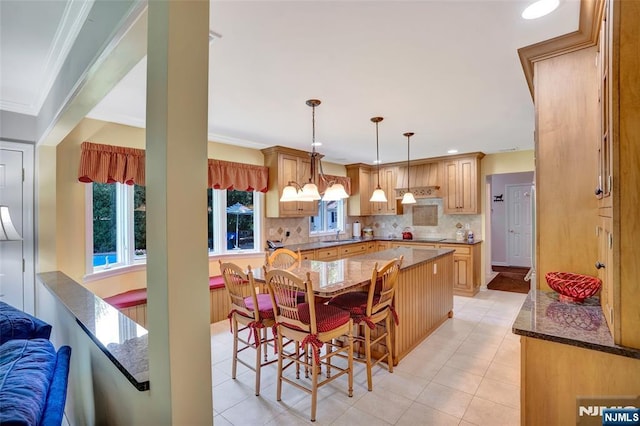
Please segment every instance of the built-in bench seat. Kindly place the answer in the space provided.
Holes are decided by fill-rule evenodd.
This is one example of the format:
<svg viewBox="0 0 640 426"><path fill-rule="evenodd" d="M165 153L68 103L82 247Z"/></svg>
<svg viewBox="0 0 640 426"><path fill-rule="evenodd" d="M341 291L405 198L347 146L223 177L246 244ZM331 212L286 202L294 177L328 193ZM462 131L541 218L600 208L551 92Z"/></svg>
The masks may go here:
<svg viewBox="0 0 640 426"><path fill-rule="evenodd" d="M128 291L105 298L106 302L118 309L125 315L134 321L146 328L147 326L147 292L146 288L141 288ZM213 276L209 278L210 298L210 324L227 318L229 307L228 297L227 297L222 276Z"/></svg>

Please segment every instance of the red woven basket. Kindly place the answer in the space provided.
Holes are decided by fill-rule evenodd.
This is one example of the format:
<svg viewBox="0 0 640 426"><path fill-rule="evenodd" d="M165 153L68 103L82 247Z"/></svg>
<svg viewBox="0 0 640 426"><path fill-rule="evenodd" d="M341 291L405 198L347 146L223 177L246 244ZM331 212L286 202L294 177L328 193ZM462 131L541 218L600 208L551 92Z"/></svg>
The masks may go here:
<svg viewBox="0 0 640 426"><path fill-rule="evenodd" d="M545 276L547 282L551 288L559 294L560 300L582 303L585 299L594 295L600 288L602 283L600 279L596 277L586 275L564 272L548 272Z"/></svg>

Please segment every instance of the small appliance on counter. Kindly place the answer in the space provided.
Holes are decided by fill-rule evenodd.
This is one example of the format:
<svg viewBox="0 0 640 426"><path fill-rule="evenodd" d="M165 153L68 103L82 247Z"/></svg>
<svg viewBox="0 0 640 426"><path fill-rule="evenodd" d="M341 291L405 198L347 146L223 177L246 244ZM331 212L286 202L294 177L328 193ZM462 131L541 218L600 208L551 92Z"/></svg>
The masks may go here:
<svg viewBox="0 0 640 426"><path fill-rule="evenodd" d="M405 227L402 232L402 239L405 240L411 240L413 239L412 228L410 227Z"/></svg>
<svg viewBox="0 0 640 426"><path fill-rule="evenodd" d="M374 235L373 230L372 228L368 227L362 230L364 239L365 238L373 238Z"/></svg>

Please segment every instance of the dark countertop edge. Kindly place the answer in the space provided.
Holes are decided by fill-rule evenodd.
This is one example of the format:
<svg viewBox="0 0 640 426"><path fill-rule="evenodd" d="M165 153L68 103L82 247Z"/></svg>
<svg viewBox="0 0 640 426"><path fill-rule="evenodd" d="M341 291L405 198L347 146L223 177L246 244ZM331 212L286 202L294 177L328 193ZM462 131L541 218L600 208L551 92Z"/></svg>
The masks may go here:
<svg viewBox="0 0 640 426"><path fill-rule="evenodd" d="M435 241L431 239L411 239L411 240L396 238L373 237L375 238L344 239L346 240L338 241L324 242L320 241L296 244L285 245L284 247L295 251L299 249L301 251L318 249L324 248L335 247L352 244L364 243L372 241L397 242L423 244L449 244L466 245L470 246L482 243L483 240L476 240L472 243L465 241L458 241L454 239L443 239L439 241Z"/></svg>
<svg viewBox="0 0 640 426"><path fill-rule="evenodd" d="M612 354L636 359L640 359L640 351L619 346L612 346L602 345L586 341L573 339L546 333L533 332L531 331L518 329L514 326L512 329L513 333L519 335L532 338L570 345L578 347Z"/></svg>
<svg viewBox="0 0 640 426"><path fill-rule="evenodd" d="M567 337L557 334L540 332L518 327L517 325L521 315L526 315L531 309L533 303L532 298L532 293L530 290L516 318L512 327L512 332L517 335L549 341L597 351L626 357L636 359L640 359L640 349L630 348L617 345L613 343L610 345L605 345L588 341L588 340ZM601 321L605 321L603 316Z"/></svg>
<svg viewBox="0 0 640 426"><path fill-rule="evenodd" d="M73 310L66 302L47 282L47 277L52 276L52 274L59 274L63 275L69 280L75 283L75 282L75 281L61 272L58 271L54 272L46 272L36 274L42 284L54 297L58 299L65 308L74 318L81 328L96 345L109 359L137 390L142 391L146 391L150 389L150 380L139 382L134 377L112 354L82 322L73 311ZM79 286L89 293L94 294L79 284L76 283ZM121 315L128 320L134 322L118 311L119 315ZM95 294L94 297L98 298Z"/></svg>
<svg viewBox="0 0 640 426"><path fill-rule="evenodd" d="M76 318L76 321L79 325L87 334L91 339L97 346L114 364L123 375L135 386L137 390L142 391L146 391L150 389L150 384L149 380L138 382L127 370L111 353L107 348L102 345L93 334L90 330L88 330L80 320Z"/></svg>

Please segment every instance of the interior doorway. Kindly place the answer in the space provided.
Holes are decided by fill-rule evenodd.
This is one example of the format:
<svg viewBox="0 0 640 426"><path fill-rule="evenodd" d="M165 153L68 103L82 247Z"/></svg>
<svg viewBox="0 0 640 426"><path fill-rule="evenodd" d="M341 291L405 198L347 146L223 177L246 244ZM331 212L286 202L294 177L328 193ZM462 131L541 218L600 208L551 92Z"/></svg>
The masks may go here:
<svg viewBox="0 0 640 426"><path fill-rule="evenodd" d="M490 209L491 248L491 265L502 266L521 266L526 267L531 265L531 231L532 227L530 215L532 210L525 204L531 200L523 193L530 192L534 177L534 171L526 172L488 175L488 181L491 185ZM517 223L518 227L509 226L509 212L519 217L513 220L512 224ZM514 189L515 193L508 193L511 187L518 187L520 192ZM521 214L529 214L529 219L520 217ZM516 228L520 232L516 236ZM510 228L515 232L509 232ZM522 197L514 201L518 197Z"/></svg>
<svg viewBox="0 0 640 426"><path fill-rule="evenodd" d="M33 178L34 150L32 145L28 144L0 141L0 204L8 206L12 222L22 239L13 241L0 241L0 300L12 305L17 308L33 314L35 307L35 281L33 233Z"/></svg>

